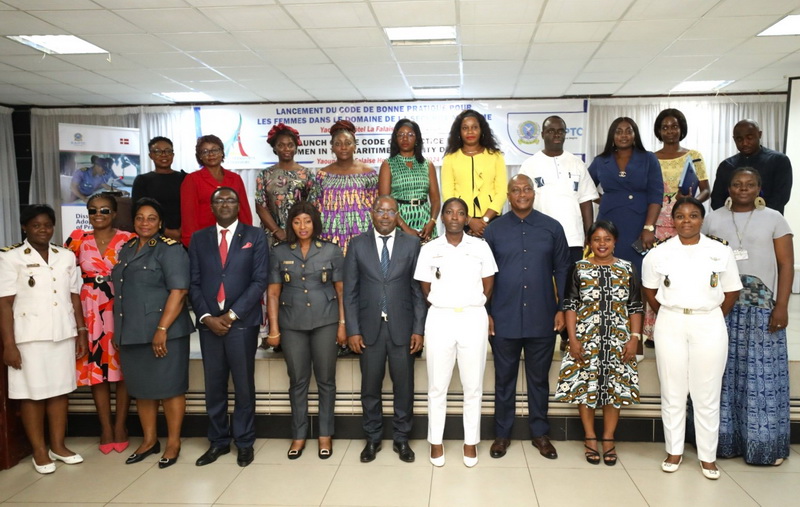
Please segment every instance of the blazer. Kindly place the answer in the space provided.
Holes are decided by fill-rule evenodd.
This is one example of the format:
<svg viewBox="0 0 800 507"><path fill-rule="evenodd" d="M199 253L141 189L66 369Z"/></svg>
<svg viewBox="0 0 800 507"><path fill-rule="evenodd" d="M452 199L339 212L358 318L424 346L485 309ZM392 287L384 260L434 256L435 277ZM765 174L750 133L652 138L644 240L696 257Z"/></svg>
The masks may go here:
<svg viewBox="0 0 800 507"><path fill-rule="evenodd" d="M303 331L307 331L339 322L338 297L333 283L342 281L343 255L340 247L323 240L317 239L312 241L306 258L304 258L298 244L281 243L273 248L270 259L269 284L283 284L279 300L279 324L281 328Z"/></svg>
<svg viewBox="0 0 800 507"><path fill-rule="evenodd" d="M115 342L120 345L134 345L151 343L165 306L170 290L189 289L189 262L187 254L180 243L163 236L151 238L137 253L138 238L133 238L124 245L119 252L118 263L114 267L111 275L115 290L114 299L114 320ZM179 338L190 335L194 329L186 304L167 331L167 339Z"/></svg>
<svg viewBox="0 0 800 507"><path fill-rule="evenodd" d="M259 326L263 319L261 300L266 289L269 264L268 246L263 231L259 228L239 222L233 234L229 235L229 245L226 265L222 265L218 247L216 225L199 230L192 235L189 249L190 269L190 281L189 296L200 327L199 318L207 314L216 317L232 309L238 317L234 327ZM226 300L223 309L220 309L216 299L221 282L224 282Z"/></svg>
<svg viewBox="0 0 800 507"><path fill-rule="evenodd" d="M387 301L387 322L392 342L397 345L409 345L411 334L424 334L424 325L427 312L427 307L418 281L413 278L420 250L420 240L397 230L395 235L388 275L385 281L382 272L374 232L371 230L352 239L345 260L344 290L343 294L346 319L346 332L348 336L362 335L366 346L376 343L381 321L381 311L380 304L385 286Z"/></svg>

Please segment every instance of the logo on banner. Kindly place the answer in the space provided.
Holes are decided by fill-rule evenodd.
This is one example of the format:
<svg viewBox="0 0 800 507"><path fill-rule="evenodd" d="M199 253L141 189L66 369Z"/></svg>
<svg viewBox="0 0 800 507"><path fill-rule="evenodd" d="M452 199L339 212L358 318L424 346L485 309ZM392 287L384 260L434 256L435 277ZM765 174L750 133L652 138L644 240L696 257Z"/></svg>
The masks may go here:
<svg viewBox="0 0 800 507"><path fill-rule="evenodd" d="M83 134L79 132L77 132L73 134L73 139L70 143L71 145L76 146L83 146L87 143L83 140Z"/></svg>
<svg viewBox="0 0 800 507"><path fill-rule="evenodd" d="M525 121L520 123L517 130L519 143L524 145L539 144L540 140L541 129L538 123L531 121Z"/></svg>
<svg viewBox="0 0 800 507"><path fill-rule="evenodd" d="M119 140L119 144L122 145L129 145L130 143L130 142L129 138L120 138Z"/></svg>

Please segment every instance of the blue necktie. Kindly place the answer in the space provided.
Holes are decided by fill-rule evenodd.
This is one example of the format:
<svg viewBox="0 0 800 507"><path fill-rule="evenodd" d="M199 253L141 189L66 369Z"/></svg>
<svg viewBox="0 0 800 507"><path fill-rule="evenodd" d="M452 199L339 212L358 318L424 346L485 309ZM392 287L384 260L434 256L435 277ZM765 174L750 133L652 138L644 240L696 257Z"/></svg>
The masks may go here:
<svg viewBox="0 0 800 507"><path fill-rule="evenodd" d="M390 261L388 247L388 241L390 238L390 236L379 236L383 241L383 247L381 253L380 261L382 273L385 281L388 275ZM385 315L387 312L387 298L384 287L384 291L381 300L381 310Z"/></svg>

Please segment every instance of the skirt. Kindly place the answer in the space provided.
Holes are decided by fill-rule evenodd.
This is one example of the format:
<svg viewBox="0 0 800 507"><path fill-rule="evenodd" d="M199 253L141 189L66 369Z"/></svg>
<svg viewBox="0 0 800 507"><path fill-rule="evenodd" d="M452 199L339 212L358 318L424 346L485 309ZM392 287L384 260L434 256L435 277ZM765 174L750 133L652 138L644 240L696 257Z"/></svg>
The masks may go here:
<svg viewBox="0 0 800 507"><path fill-rule="evenodd" d="M162 358L158 358L154 355L151 343L131 345L121 345L120 350L120 359L123 375L125 379L129 394L133 397L139 399L162 400L186 393L188 389L189 377L188 373L190 341L189 336L167 340L167 355Z"/></svg>
<svg viewBox="0 0 800 507"><path fill-rule="evenodd" d="M17 345L21 355L22 367L19 371L8 366L8 391L10 399L42 400L70 393L76 389L77 383L75 365L75 338L55 342L51 341L38 341L22 343Z"/></svg>

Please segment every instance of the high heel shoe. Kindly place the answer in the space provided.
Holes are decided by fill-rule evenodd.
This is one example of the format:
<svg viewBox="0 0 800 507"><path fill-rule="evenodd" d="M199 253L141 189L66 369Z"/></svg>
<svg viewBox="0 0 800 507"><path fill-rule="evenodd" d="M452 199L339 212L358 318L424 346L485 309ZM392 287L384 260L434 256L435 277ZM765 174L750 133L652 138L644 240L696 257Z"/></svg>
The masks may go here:
<svg viewBox="0 0 800 507"><path fill-rule="evenodd" d="M82 463L84 460L81 455L76 453L71 456L61 456L49 450L48 454L51 460L55 461L56 460L64 462L65 464L72 465Z"/></svg>
<svg viewBox="0 0 800 507"><path fill-rule="evenodd" d="M56 466L54 462L44 465L38 466L34 458L32 458L32 462L34 466L36 472L40 474L50 474L56 471Z"/></svg>
<svg viewBox="0 0 800 507"><path fill-rule="evenodd" d="M121 442L116 442L112 444L115 451L119 453L121 453L126 450L129 446L129 441L125 440L127 441Z"/></svg>
<svg viewBox="0 0 800 507"><path fill-rule="evenodd" d="M429 453L429 459L432 465L438 467L443 467L445 463L445 459L444 448L442 448L442 455L438 457L434 458L435 457L430 457L430 450Z"/></svg>
<svg viewBox="0 0 800 507"><path fill-rule="evenodd" d="M475 446L476 448L476 456L474 457L470 457L466 456L464 447L463 449L462 447L464 465L469 468L471 468L477 465L478 461L477 452L477 446Z"/></svg>
<svg viewBox="0 0 800 507"><path fill-rule="evenodd" d="M115 444L113 443L108 443L106 444L99 444L98 448L99 448L100 452L106 455L115 450Z"/></svg>
<svg viewBox="0 0 800 507"><path fill-rule="evenodd" d="M141 453L133 453L126 459L125 464L132 464L140 462L150 455L152 454L159 453L161 449L159 440L151 448Z"/></svg>

